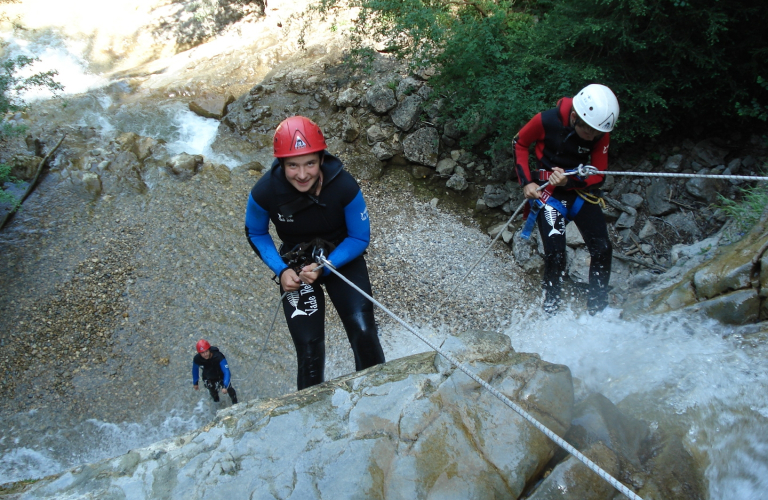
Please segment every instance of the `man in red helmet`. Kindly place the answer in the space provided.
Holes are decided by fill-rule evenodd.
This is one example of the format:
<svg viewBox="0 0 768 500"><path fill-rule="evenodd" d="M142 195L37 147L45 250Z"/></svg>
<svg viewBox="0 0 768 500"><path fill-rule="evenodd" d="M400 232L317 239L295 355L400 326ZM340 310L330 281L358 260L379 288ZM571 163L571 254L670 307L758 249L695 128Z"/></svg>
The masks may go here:
<svg viewBox="0 0 768 500"><path fill-rule="evenodd" d="M218 391L220 389L222 393L229 395L233 405L238 403L235 389L231 384L231 374L225 357L216 346L211 346L207 340L202 339L197 342L196 347L197 354L193 357L193 366L192 370L193 380L193 386L195 390L199 389L198 385L199 369L203 370L202 376L204 384L208 389L213 401L218 403L220 401Z"/></svg>
<svg viewBox="0 0 768 500"><path fill-rule="evenodd" d="M325 341L324 326L325 300L321 284L325 288L342 321L354 354L356 369L361 370L385 361L374 319L373 304L327 269L315 270L319 265L311 260L312 249L323 247L329 260L338 271L368 294L372 293L367 267L363 255L371 237L367 208L358 184L344 168L340 160L326 152L326 143L321 130L313 121L301 116L285 119L277 128L274 137L274 161L271 170L263 175L253 188L249 197L245 217L246 235L254 251L275 274L279 281L281 293L287 292L283 302L284 313L297 353L297 385L299 390L324 381ZM270 219L283 243L278 252L268 230ZM295 258L303 253L306 258Z"/></svg>
<svg viewBox="0 0 768 500"><path fill-rule="evenodd" d="M604 216L600 207L599 187L604 181L604 174L582 178L576 175L564 175L565 171L589 164L601 171L607 170L607 157L611 132L619 115L618 101L612 91L604 85L590 84L572 98L564 97L559 100L556 107L536 115L523 127L515 138L515 151L517 175L525 197L531 200L532 211L522 232L523 238L527 238L534 224L538 225L545 252L545 267L542 281L545 294L544 311L554 313L560 305L561 284L566 272L566 246L565 227L569 220L573 220L584 239L591 256L587 308L589 314L596 314L607 306L608 284L611 272L612 249ZM539 170L529 169L529 148L533 145ZM541 191L537 189L546 182L550 184Z"/></svg>

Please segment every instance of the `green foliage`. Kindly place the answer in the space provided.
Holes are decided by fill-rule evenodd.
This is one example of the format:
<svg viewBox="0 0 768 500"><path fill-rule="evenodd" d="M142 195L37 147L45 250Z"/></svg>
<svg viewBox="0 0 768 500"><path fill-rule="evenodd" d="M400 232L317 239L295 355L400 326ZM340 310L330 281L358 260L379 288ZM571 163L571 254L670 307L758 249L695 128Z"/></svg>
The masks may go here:
<svg viewBox="0 0 768 500"><path fill-rule="evenodd" d="M736 108L739 115L743 116L756 118L764 122L768 121L768 106L761 104L757 99L753 98L751 103L749 106L743 105L739 102L736 103ZM768 91L768 82L759 75L757 78L757 84L762 87L763 90Z"/></svg>
<svg viewBox="0 0 768 500"><path fill-rule="evenodd" d="M738 201L731 200L720 195L719 198L720 202L719 206L727 215L735 220L740 230L747 231L758 222L763 212L768 205L768 183L764 182L760 182L756 186L743 188L741 190L741 199Z"/></svg>
<svg viewBox="0 0 768 500"><path fill-rule="evenodd" d="M9 204L13 210L17 209L21 202L14 196L5 192L2 188L4 184L8 182L13 183L19 183L20 181L10 175L11 170L11 166L4 164L0 164L0 203L5 204Z"/></svg>
<svg viewBox="0 0 768 500"><path fill-rule="evenodd" d="M689 126L726 128L763 115L748 113L738 102L768 102L768 88L755 78L768 61L768 32L757 19L768 19L768 2L737 0L526 0L320 0L311 10L329 17L355 6L361 10L349 33L360 54L370 46L369 39L418 66L433 66L438 71L430 83L444 99L443 111L468 133L470 143L489 133L499 142L507 145L520 127L537 112L553 107L560 96L570 96L587 84L597 82L610 86L619 99L622 113L613 139L626 142L652 137L671 130L685 131Z"/></svg>
<svg viewBox="0 0 768 500"><path fill-rule="evenodd" d="M37 62L36 58L21 55L13 58L9 58L0 62L0 117L11 111L16 111L24 108L25 104L20 96L23 92L32 88L40 87L47 88L53 93L63 90L63 86L53 79L58 73L54 70L37 73L27 77L19 76L20 72Z"/></svg>

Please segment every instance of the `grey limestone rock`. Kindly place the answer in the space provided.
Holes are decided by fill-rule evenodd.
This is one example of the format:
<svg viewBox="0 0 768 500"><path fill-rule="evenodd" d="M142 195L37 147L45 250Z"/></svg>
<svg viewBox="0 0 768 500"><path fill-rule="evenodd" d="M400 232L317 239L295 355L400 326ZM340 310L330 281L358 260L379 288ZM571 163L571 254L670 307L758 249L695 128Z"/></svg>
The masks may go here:
<svg viewBox="0 0 768 500"><path fill-rule="evenodd" d="M411 130L416 123L422 110L421 106L423 102L421 98L415 95L405 97L391 113L391 117L394 124L401 130L405 132Z"/></svg>
<svg viewBox="0 0 768 500"><path fill-rule="evenodd" d="M383 83L375 84L366 92L365 99L369 107L377 114L384 114L386 113L397 105L397 101L393 90Z"/></svg>
<svg viewBox="0 0 768 500"><path fill-rule="evenodd" d="M403 142L403 148L405 156L410 161L432 167L436 167L439 150L439 137L437 131L432 127L424 127L406 137Z"/></svg>
<svg viewBox="0 0 768 500"><path fill-rule="evenodd" d="M466 190L469 186L468 182L463 175L456 173L450 177L446 183L446 187L447 187L456 191L462 191Z"/></svg>

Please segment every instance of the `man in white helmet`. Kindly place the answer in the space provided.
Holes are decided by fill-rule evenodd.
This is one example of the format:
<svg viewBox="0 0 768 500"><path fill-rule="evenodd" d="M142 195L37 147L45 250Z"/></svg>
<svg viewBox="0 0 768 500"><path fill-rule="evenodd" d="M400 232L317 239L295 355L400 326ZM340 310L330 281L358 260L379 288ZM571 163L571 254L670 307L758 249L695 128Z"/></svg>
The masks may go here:
<svg viewBox="0 0 768 500"><path fill-rule="evenodd" d="M565 171L576 169L581 165L591 165L602 171L607 170L607 156L611 132L619 115L619 106L616 97L608 87L597 84L587 86L572 98L564 97L559 100L556 107L538 114L523 127L515 138L516 171L526 198L530 200L530 213L522 237L529 236L534 223L538 225L545 252L545 264L543 283L545 295L544 310L552 314L560 305L561 284L566 272L566 251L565 226L572 219L581 233L590 252L589 287L587 308L591 315L604 309L608 303L607 296L611 267L612 249L604 216L600 206L599 188L605 180L605 175L595 175L584 178L574 175L564 176ZM529 148L533 145L538 168L533 170L529 166ZM538 192L537 188L549 180L550 185Z"/></svg>

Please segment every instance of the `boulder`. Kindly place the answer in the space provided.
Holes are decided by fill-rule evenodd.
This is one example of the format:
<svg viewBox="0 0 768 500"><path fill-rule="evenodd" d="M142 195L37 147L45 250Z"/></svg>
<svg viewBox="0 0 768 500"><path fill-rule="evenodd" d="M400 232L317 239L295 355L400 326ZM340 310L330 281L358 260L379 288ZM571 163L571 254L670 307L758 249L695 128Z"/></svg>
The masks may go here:
<svg viewBox="0 0 768 500"><path fill-rule="evenodd" d="M581 233L576 225L572 220L566 226L566 245L572 247L576 247L583 246L585 242Z"/></svg>
<svg viewBox="0 0 768 500"><path fill-rule="evenodd" d="M643 202L643 197L637 194L633 193L626 193L621 195L621 202L626 205L634 209L638 209Z"/></svg>
<svg viewBox="0 0 768 500"><path fill-rule="evenodd" d="M392 158L394 154L391 150L386 144L379 142L374 145L371 149L371 151L376 158L380 161L385 161Z"/></svg>
<svg viewBox="0 0 768 500"><path fill-rule="evenodd" d="M397 102L393 90L384 83L374 84L366 93L365 100L369 107L377 114L385 114L396 106Z"/></svg>
<svg viewBox="0 0 768 500"><path fill-rule="evenodd" d="M344 116L342 135L342 141L349 143L353 142L360 136L360 126L357 120L354 116L348 114Z"/></svg>
<svg viewBox="0 0 768 500"><path fill-rule="evenodd" d="M468 182L462 174L456 173L450 177L446 183L446 187L447 187L456 191L462 191L466 190L469 186Z"/></svg>
<svg viewBox="0 0 768 500"><path fill-rule="evenodd" d="M651 221L646 221L642 228L639 232L638 235L641 240L646 240L651 237L658 233L654 225Z"/></svg>
<svg viewBox="0 0 768 500"><path fill-rule="evenodd" d="M449 158L444 159L439 161L436 166L436 172L441 175L452 175L457 165L457 163L453 159Z"/></svg>
<svg viewBox="0 0 768 500"><path fill-rule="evenodd" d="M530 239L527 240L520 237L521 230L515 232L513 239L513 255L518 265L528 273L538 273L542 271L544 267L544 260L540 254L538 249L539 243L539 236L536 230L532 231Z"/></svg>
<svg viewBox="0 0 768 500"><path fill-rule="evenodd" d="M727 150L716 146L707 140L703 140L695 145L691 152L692 161L693 160L699 163L704 167L712 167L723 164L728 152Z"/></svg>
<svg viewBox="0 0 768 500"><path fill-rule="evenodd" d="M693 196L710 204L713 204L719 201L719 194L723 192L724 187L723 182L717 179L701 178L692 178L687 181L685 185L686 192ZM703 176L710 173L709 169L704 168L700 172Z"/></svg>
<svg viewBox="0 0 768 500"><path fill-rule="evenodd" d="M147 191L147 187L142 178L142 168L143 166L134 153L127 151L122 151L108 165L105 172L101 176L101 181L103 192L112 195L119 195L133 192L140 194Z"/></svg>
<svg viewBox="0 0 768 500"><path fill-rule="evenodd" d="M117 457L81 467L25 485L17 493L20 498L201 498L216 500L239 498L429 498L517 498L555 453L556 444L438 354L428 352L392 361L292 394L272 399L259 399L220 411L212 423L193 432ZM521 402L529 413L561 436L569 429L573 405L573 387L568 367L543 362L537 355L515 353L504 335L487 332L468 332L462 336L446 340L443 346L507 397Z"/></svg>
<svg viewBox="0 0 768 500"><path fill-rule="evenodd" d="M485 187L483 198L487 207L492 208L498 207L504 204L511 196L511 194L505 185L490 184Z"/></svg>
<svg viewBox="0 0 768 500"><path fill-rule="evenodd" d="M566 248L566 254L568 274L573 281L577 283L589 283L589 266L591 261L591 257L587 248L582 246L582 247L573 248L569 247Z"/></svg>
<svg viewBox="0 0 768 500"><path fill-rule="evenodd" d="M670 214L677 208L668 201L671 190L665 179L658 179L650 184L646 190L646 201L649 213L655 216Z"/></svg>
<svg viewBox="0 0 768 500"><path fill-rule="evenodd" d="M671 156L667 158L664 164L664 170L671 172L678 172L681 170L681 166L683 161L683 154L677 154Z"/></svg>
<svg viewBox="0 0 768 500"><path fill-rule="evenodd" d="M352 88L347 89L339 92L336 103L340 108L354 107L359 105L361 97L358 91Z"/></svg>
<svg viewBox="0 0 768 500"><path fill-rule="evenodd" d="M369 145L385 141L392 135L389 130L383 127L379 124L372 124L366 131L366 135Z"/></svg>
<svg viewBox="0 0 768 500"><path fill-rule="evenodd" d="M758 322L760 309L760 299L756 289L747 289L745 290L739 290L691 305L683 309L686 313L702 313L721 322L727 324L740 325Z"/></svg>
<svg viewBox="0 0 768 500"><path fill-rule="evenodd" d="M205 176L209 176L215 179L221 183L226 183L230 182L231 178L231 172L229 168L225 165L216 163L204 162L200 170L200 173Z"/></svg>
<svg viewBox="0 0 768 500"><path fill-rule="evenodd" d="M383 164L371 151L365 151L361 152L356 150L349 154L344 156L344 164L347 171L357 178L363 180L370 180L375 179L381 176L383 169Z"/></svg>
<svg viewBox="0 0 768 500"><path fill-rule="evenodd" d="M422 89L423 82L409 76L400 80L397 85L396 89L396 99L401 100L408 96L414 95Z"/></svg>
<svg viewBox="0 0 768 500"><path fill-rule="evenodd" d="M689 212L685 213L677 212L666 216L662 218L668 225L674 228L678 235L685 238L690 238L697 240L701 238L702 234L701 230L696 223L693 214Z"/></svg>
<svg viewBox="0 0 768 500"><path fill-rule="evenodd" d="M439 137L435 128L431 127L424 127L406 137L403 143L403 150L406 158L410 161L432 167L436 167L439 150Z"/></svg>
<svg viewBox="0 0 768 500"><path fill-rule="evenodd" d="M410 131L417 122L422 110L422 99L415 95L411 95L402 100L394 110L390 113L393 123L401 130L405 132Z"/></svg>
<svg viewBox="0 0 768 500"><path fill-rule="evenodd" d="M575 457L569 456L565 461L559 464L542 482L530 496L526 497L527 500L602 500L612 498L616 491L613 486L600 477ZM619 460L614 452L598 441L582 452L591 460L596 463L611 476L616 477L620 470Z"/></svg>
<svg viewBox="0 0 768 500"><path fill-rule="evenodd" d="M190 177L197 173L203 162L203 155L191 155L187 153L182 153L171 158L166 162L166 166L175 174L181 176Z"/></svg>
<svg viewBox="0 0 768 500"><path fill-rule="evenodd" d="M189 110L202 117L220 120L227 114L227 107L235 101L235 97L231 94L226 96L216 96L206 97L194 100L189 103Z"/></svg>

